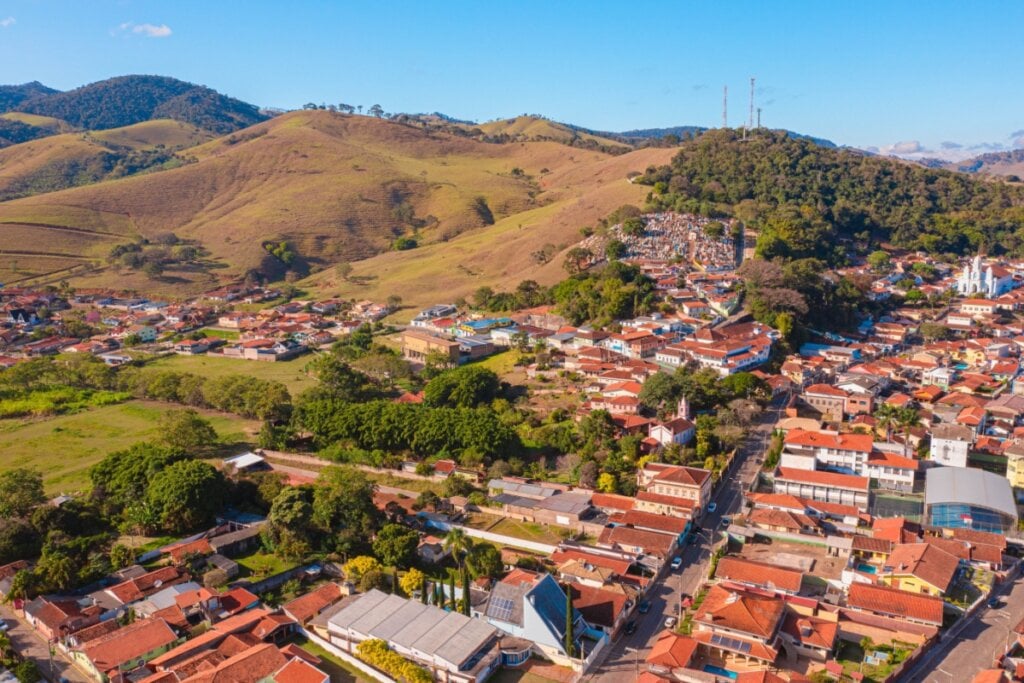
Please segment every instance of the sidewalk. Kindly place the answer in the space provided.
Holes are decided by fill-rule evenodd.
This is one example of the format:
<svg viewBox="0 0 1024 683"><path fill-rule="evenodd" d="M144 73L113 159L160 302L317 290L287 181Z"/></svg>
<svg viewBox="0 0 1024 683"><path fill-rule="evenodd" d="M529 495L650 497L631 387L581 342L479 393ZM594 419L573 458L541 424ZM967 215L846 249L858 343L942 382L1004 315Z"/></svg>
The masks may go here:
<svg viewBox="0 0 1024 683"><path fill-rule="evenodd" d="M0 606L0 617L11 626L8 632L11 642L16 651L35 662L44 679L55 683L64 680L74 683L93 683L92 679L76 669L58 648L54 647L51 661L48 643L8 606Z"/></svg>

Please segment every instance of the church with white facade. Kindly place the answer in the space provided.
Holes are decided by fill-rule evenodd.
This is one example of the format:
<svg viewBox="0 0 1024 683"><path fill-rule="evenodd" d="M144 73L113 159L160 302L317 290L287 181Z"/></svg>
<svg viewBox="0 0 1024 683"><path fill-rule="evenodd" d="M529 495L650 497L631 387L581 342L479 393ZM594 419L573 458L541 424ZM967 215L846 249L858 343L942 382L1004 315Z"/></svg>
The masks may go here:
<svg viewBox="0 0 1024 683"><path fill-rule="evenodd" d="M979 254L969 263L957 279L957 293L963 296L977 295L994 298L1012 290L1016 284L1011 271L1004 267L994 264L983 265Z"/></svg>

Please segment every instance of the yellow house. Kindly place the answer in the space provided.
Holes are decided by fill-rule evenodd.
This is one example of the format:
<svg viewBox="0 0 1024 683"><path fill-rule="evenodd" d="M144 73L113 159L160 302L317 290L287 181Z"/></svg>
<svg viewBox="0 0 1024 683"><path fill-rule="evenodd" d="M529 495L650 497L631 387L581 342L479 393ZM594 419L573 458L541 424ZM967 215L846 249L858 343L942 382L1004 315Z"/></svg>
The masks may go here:
<svg viewBox="0 0 1024 683"><path fill-rule="evenodd" d="M1004 453L1007 458L1007 465L1006 476L1011 486L1015 488L1024 488L1024 443L1015 443L1005 449Z"/></svg>
<svg viewBox="0 0 1024 683"><path fill-rule="evenodd" d="M883 584L906 591L924 595L944 596L953 583L959 568L959 558L929 543L920 542L900 544L896 545L880 572L880 580Z"/></svg>

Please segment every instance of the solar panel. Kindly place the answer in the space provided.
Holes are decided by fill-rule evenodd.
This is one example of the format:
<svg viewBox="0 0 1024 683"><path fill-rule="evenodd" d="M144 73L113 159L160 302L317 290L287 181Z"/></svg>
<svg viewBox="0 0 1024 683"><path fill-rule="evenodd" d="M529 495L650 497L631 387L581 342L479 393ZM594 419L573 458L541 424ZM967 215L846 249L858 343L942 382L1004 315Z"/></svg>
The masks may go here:
<svg viewBox="0 0 1024 683"><path fill-rule="evenodd" d="M496 597L491 600L490 607L488 611L490 616L497 619L506 621L510 620L514 604L510 599L500 597Z"/></svg>
<svg viewBox="0 0 1024 683"><path fill-rule="evenodd" d="M717 645L735 651L746 654L750 653L751 647L751 643L721 635L716 634L711 637L712 644Z"/></svg>

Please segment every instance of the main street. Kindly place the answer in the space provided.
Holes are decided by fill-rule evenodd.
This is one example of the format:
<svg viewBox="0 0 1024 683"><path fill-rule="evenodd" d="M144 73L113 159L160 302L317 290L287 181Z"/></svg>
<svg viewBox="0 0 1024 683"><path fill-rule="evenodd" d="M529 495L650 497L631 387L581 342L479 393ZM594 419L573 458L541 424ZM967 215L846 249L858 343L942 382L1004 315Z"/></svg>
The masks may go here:
<svg viewBox="0 0 1024 683"><path fill-rule="evenodd" d="M645 615L634 612L637 628L632 636L622 635L612 644L600 666L587 676L587 680L602 683L619 683L636 679L646 667L645 660L658 635L664 630L665 619L669 616L679 617L681 594L694 595L707 576L709 562L716 542L724 542L719 529L722 517L731 515L741 510L744 490L749 488L761 466L759 460L764 453L775 425L781 414L781 404L776 403L763 413L738 450L733 464L724 484L717 489L714 499L717 505L716 512L705 515L702 521L703 531L699 534L697 543L685 546L682 551L683 569L677 572L668 571L650 586L646 598L651 604L651 611Z"/></svg>
<svg viewBox="0 0 1024 683"><path fill-rule="evenodd" d="M1003 603L999 608L984 607L970 619L959 633L941 642L922 658L915 667L906 674L904 680L910 683L959 683L970 680L981 670L991 667L1013 637L1013 629L1024 614L1024 582L1018 578L1001 594Z"/></svg>
<svg viewBox="0 0 1024 683"><path fill-rule="evenodd" d="M74 667L64 654L56 646L51 657L50 646L44 638L30 627L15 611L6 606L0 606L0 618L9 625L8 635L14 649L23 656L35 662L44 679L56 683L60 681L68 681L72 683L91 683L91 679Z"/></svg>

